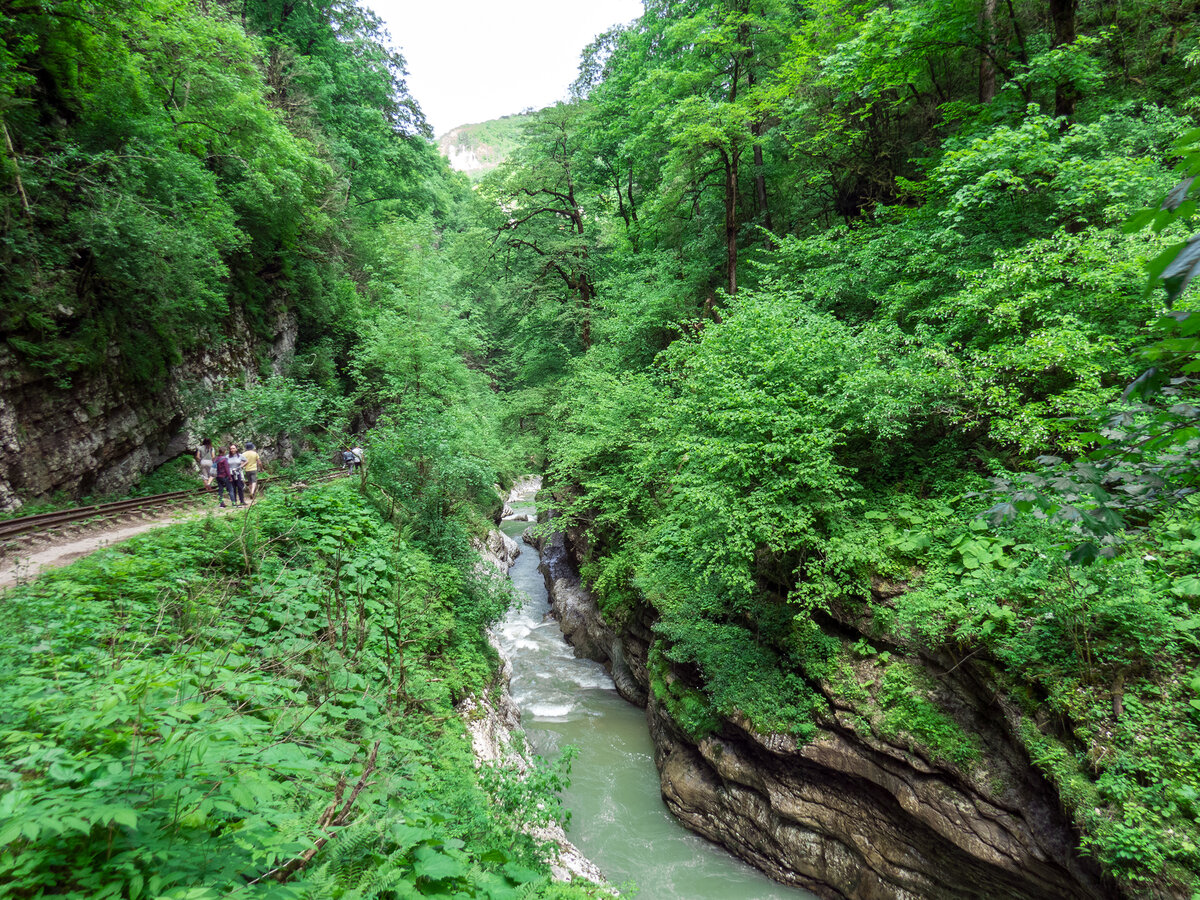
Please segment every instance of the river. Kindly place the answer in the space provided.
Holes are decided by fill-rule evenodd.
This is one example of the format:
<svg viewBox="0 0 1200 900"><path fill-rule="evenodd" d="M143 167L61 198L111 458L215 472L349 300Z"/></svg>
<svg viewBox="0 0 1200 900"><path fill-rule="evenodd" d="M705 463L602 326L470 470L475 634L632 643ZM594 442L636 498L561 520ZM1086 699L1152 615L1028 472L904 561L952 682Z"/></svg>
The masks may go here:
<svg viewBox="0 0 1200 900"><path fill-rule="evenodd" d="M572 815L568 836L581 851L599 866L610 882L623 889L635 884L644 900L816 900L809 892L779 885L710 842L684 829L668 811L662 800L644 712L620 698L601 664L575 657L549 613L549 604L535 549L522 544L522 553L509 573L524 601L519 609L512 609L496 629L501 652L512 662L512 693L522 712L522 725L535 752L553 759L569 744L580 752L572 767L572 783L563 798ZM505 521L502 530L519 541L527 522ZM512 501L515 513L533 512L532 501Z"/></svg>

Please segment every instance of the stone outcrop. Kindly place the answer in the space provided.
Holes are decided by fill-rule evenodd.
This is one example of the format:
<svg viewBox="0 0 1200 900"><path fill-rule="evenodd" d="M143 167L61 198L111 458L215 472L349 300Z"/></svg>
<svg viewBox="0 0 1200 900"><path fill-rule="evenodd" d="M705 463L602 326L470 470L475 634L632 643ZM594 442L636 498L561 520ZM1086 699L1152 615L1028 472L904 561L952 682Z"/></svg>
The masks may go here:
<svg viewBox="0 0 1200 900"><path fill-rule="evenodd" d="M467 726L477 764L502 764L523 773L528 768L530 751L520 733L520 713L509 691L511 668L506 661L497 677L495 688L489 696L467 698L456 708ZM571 843L563 828L555 823L547 826L529 826L527 832L539 842L552 845L556 851L550 862L551 876L558 881L567 883L578 877L597 884L604 884L605 880L599 868Z"/></svg>
<svg viewBox="0 0 1200 900"><path fill-rule="evenodd" d="M643 610L617 631L608 625L577 575L568 538L558 533L542 542L542 567L556 615L576 652L610 666L623 697L645 705L665 802L683 823L779 880L838 900L1015 900L1090 899L1120 896L1094 864L1077 853L1079 840L1051 785L1033 768L1017 735L1020 714L1006 704L986 666L949 665L892 647L887 663L864 661L864 684L886 663L921 667L936 685L934 700L973 739L980 756L968 771L901 737L883 740L869 724L880 712L866 692L855 702L822 685L831 712L818 721L816 737L805 744L785 734L761 734L739 715L723 722L716 732L697 740L684 733L651 690L645 658L654 636L650 610ZM849 617L828 623L829 630L847 640L860 638ZM687 681L690 673L671 670L667 679Z"/></svg>
<svg viewBox="0 0 1200 900"><path fill-rule="evenodd" d="M547 585L554 614L567 640L575 650L576 655L598 661L605 665L620 695L628 701L644 707L648 697L648 681L645 675L646 654L650 635L644 632L642 640L636 640L631 631L628 642L605 623L596 602L584 586L566 548L566 539L564 533L556 532L540 543L541 561L539 566ZM634 665L641 672L641 678L635 675Z"/></svg>
<svg viewBox="0 0 1200 900"><path fill-rule="evenodd" d="M193 449L200 438L189 431L181 396L189 387L210 388L215 377L256 380L264 356L278 372L293 356L298 331L294 317L280 305L274 318L272 340L259 339L237 311L229 318L226 337L187 353L181 364L173 368L162 386L139 384L123 366L115 348L99 370L71 374L69 386L61 386L58 373L39 371L0 345L0 509L17 509L26 500L43 499L60 492L70 497L119 492L132 486L142 475Z"/></svg>
<svg viewBox="0 0 1200 900"><path fill-rule="evenodd" d="M472 547L479 556L481 565L488 567L493 571L506 574L521 552L519 545L516 541L498 530L492 529L484 539L471 538Z"/></svg>

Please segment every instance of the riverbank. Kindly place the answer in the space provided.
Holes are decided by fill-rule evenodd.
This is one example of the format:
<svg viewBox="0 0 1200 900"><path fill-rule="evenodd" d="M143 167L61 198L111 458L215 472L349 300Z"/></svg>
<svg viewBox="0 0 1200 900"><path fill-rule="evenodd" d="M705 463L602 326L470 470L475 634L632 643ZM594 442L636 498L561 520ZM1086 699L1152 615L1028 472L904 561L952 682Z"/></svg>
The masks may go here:
<svg viewBox="0 0 1200 900"><path fill-rule="evenodd" d="M542 541L543 567L555 614L577 652L603 663L632 702L643 697L664 799L683 823L783 882L807 888L822 897L903 900L1015 898L1093 898L1118 896L1093 863L1077 853L1078 837L1049 783L1033 769L1015 734L1021 720L977 667L951 668L893 647L894 659L862 658L839 685L823 685L832 711L808 742L786 734L759 733L745 717L715 720L702 735L682 726L678 718L692 692L702 690L694 673L671 663L663 639L654 632L654 611L645 605L616 628L606 621L577 572L571 535L557 531ZM979 757L961 765L911 740L882 741L856 721L878 719L881 710L867 688L847 690L847 680L864 685L887 678L887 664L927 673L939 687L928 695L976 735ZM846 632L838 637L848 645L863 637Z"/></svg>
<svg viewBox="0 0 1200 900"><path fill-rule="evenodd" d="M553 881L539 840L523 828L553 796L547 790L514 791L505 771L479 770L458 708L466 698L491 695L497 662L479 624L504 608L490 583L474 578L465 546L461 562L398 530L358 485L340 482L292 495L265 498L243 516L212 517L145 533L8 591L0 610L0 723L8 738L0 752L0 881L17 895L186 896L197 899L372 895L394 889L480 898L509 897L518 889L556 900L582 900L602 889Z"/></svg>
<svg viewBox="0 0 1200 900"><path fill-rule="evenodd" d="M634 882L639 896L665 900L812 900L812 894L777 884L715 844L682 827L663 802L644 711L622 699L599 663L577 656L563 638L557 622L551 617L545 582L539 570L540 558L529 548L509 571L520 600L494 631L503 655L512 661L511 689L522 711L522 727L532 749L546 760L555 760L565 751L575 753L570 784L561 797L572 814L568 831L573 843L587 854L619 888ZM514 517L500 526L516 538L529 527L522 517L533 506L513 503Z"/></svg>
<svg viewBox="0 0 1200 900"><path fill-rule="evenodd" d="M500 657L500 663L491 691L469 697L457 706L469 733L473 752L478 766L507 768L521 778L529 778L535 757L521 728L521 713L510 691L512 663L494 629L488 629L488 641ZM608 886L602 871L570 841L561 822L554 818L538 823L525 826L524 831L539 844L553 848L547 860L553 879L566 884L578 879L600 886ZM475 548L491 577L508 578L510 570L523 551L513 537L495 528ZM526 522L524 515L514 513L510 504L531 501L540 486L540 477L524 477L514 485L503 507L503 516L511 521Z"/></svg>

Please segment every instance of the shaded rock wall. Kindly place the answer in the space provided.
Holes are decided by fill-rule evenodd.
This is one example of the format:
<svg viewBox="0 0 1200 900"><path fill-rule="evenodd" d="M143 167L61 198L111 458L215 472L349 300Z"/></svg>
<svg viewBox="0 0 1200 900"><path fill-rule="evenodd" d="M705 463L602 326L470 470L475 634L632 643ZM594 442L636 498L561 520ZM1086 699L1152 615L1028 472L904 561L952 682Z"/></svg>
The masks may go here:
<svg viewBox="0 0 1200 900"><path fill-rule="evenodd" d="M144 474L194 448L200 437L189 432L179 393L188 385L212 385L214 377L258 379L261 356L265 354L276 372L294 355L297 330L295 319L281 305L274 319L274 336L269 342L255 336L239 314L231 316L224 340L192 350L169 374L166 384L153 387L135 382L115 351L99 371L72 374L69 388L59 387L56 374L37 371L0 344L0 509L15 509L28 500L44 499L59 491L74 499L90 493L115 493L129 488Z"/></svg>
<svg viewBox="0 0 1200 900"><path fill-rule="evenodd" d="M680 821L781 881L804 887L823 897L851 900L915 900L1105 898L1119 896L1093 863L1077 854L1078 838L1051 785L1034 770L1017 735L1019 712L1006 704L994 678L983 666L948 666L894 649L895 659L928 672L936 689L930 697L972 737L980 755L968 772L906 739L885 740L863 724L879 717L866 693L854 703L822 684L831 712L818 723L817 738L803 745L790 735L760 734L746 720L726 720L715 734L696 740L685 734L650 690L646 651L654 639L651 610L643 610L617 633L606 623L576 572L570 540L560 533L544 541L542 569L564 632L578 653L609 665L623 697L645 705L665 802ZM850 616L829 626L847 640L859 638ZM686 680L689 673L672 671L668 678ZM864 680L880 673L863 671Z"/></svg>
<svg viewBox="0 0 1200 900"><path fill-rule="evenodd" d="M566 638L575 650L576 655L601 662L609 672L620 695L629 702L646 707L649 687L646 671L646 656L651 635L648 629L624 628L620 636L605 623L599 609L591 595L583 585L567 548L565 535L558 531L540 543L541 561L539 566L547 585L554 614Z"/></svg>

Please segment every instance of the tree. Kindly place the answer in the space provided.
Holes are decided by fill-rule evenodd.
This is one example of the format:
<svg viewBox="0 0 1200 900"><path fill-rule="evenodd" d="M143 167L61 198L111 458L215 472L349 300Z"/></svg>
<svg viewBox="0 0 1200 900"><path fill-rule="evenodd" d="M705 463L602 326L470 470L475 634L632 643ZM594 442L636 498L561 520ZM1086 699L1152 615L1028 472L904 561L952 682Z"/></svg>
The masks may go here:
<svg viewBox="0 0 1200 900"><path fill-rule="evenodd" d="M488 181L488 187L507 218L497 225L496 238L511 263L510 270L522 269L531 284L544 287L550 278L564 288L566 302L570 305L572 322L582 348L590 347L592 306L595 292L585 214L577 181L582 137L580 133L580 107L576 104L559 103L535 115L525 126L523 147Z"/></svg>
<svg viewBox="0 0 1200 900"><path fill-rule="evenodd" d="M769 221L763 163L762 139L770 113L764 110L758 89L760 71L785 40L791 17L785 4L766 0L718 0L687 5L682 9L648 4L645 22L659 16L663 49L653 77L663 85L670 110L663 124L672 141L665 180L700 193L717 186L721 199L724 258L724 289L732 297L738 290L738 254L741 226L741 169L743 157L750 151L754 162L754 202L765 223Z"/></svg>
<svg viewBox="0 0 1200 900"><path fill-rule="evenodd" d="M1071 46L1076 40L1076 15L1080 0L1049 0L1049 10L1054 29L1052 48L1062 48ZM1073 117L1079 96L1078 86L1070 79L1057 83L1055 90L1055 116Z"/></svg>

